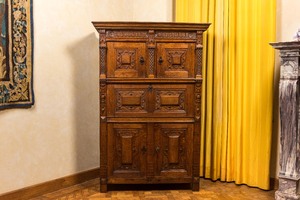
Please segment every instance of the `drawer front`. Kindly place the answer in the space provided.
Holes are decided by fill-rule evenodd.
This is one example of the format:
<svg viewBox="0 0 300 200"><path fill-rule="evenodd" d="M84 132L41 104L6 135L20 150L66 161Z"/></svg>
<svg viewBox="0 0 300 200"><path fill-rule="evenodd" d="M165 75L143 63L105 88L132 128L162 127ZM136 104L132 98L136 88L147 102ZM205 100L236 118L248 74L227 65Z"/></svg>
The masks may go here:
<svg viewBox="0 0 300 200"><path fill-rule="evenodd" d="M153 85L153 103L154 101L153 114L154 116L169 117L192 117L194 112L193 113L194 103L194 94L193 96L194 86L191 84L187 84L183 85L177 84L171 84L167 85Z"/></svg>
<svg viewBox="0 0 300 200"><path fill-rule="evenodd" d="M193 96L194 86L191 84L142 84L137 85L121 84L115 84L111 85L108 85L108 117L193 117L194 111L194 94Z"/></svg>
<svg viewBox="0 0 300 200"><path fill-rule="evenodd" d="M107 113L108 117L118 117L139 116L147 116L149 113L149 86L145 84L135 85L130 85L126 84L122 85L117 84L113 85L108 85L108 91L107 89L108 97L108 111Z"/></svg>
<svg viewBox="0 0 300 200"><path fill-rule="evenodd" d="M162 78L191 78L195 76L195 44L191 43L158 43L157 46L157 57L156 55L157 60L156 65L157 73L157 77Z"/></svg>
<svg viewBox="0 0 300 200"><path fill-rule="evenodd" d="M108 68L107 75L108 77L129 78L146 77L146 43L122 42L107 42L107 70Z"/></svg>

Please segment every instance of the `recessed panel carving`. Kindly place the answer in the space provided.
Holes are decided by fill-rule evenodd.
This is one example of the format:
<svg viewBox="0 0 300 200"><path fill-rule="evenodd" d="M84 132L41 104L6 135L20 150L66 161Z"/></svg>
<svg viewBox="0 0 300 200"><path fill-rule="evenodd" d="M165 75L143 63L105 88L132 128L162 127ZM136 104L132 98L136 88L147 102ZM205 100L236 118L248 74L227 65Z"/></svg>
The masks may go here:
<svg viewBox="0 0 300 200"><path fill-rule="evenodd" d="M128 112L147 112L146 109L147 109L146 104L146 91L144 90L117 90L116 92L117 94L117 98L116 113Z"/></svg>
<svg viewBox="0 0 300 200"><path fill-rule="evenodd" d="M121 139L121 148L122 156L121 154L122 160L121 158L122 162L122 165L126 165L127 164L131 165L133 164L132 157L133 159L132 152L133 151L127 151L129 150L133 150L132 143L133 135L128 135L124 134L126 135L120 135Z"/></svg>
<svg viewBox="0 0 300 200"><path fill-rule="evenodd" d="M141 150L145 145L146 137L146 133L142 130L144 129L126 128L116 128L114 131L115 137L114 135L115 154L114 167L114 171L116 174L120 173L118 174L126 173L123 171L133 172L137 172L141 170L141 165L140 161L141 159L140 157L144 155L141 151Z"/></svg>
<svg viewBox="0 0 300 200"><path fill-rule="evenodd" d="M136 49L116 49L117 55L117 64L116 69L131 69L136 70Z"/></svg>
<svg viewBox="0 0 300 200"><path fill-rule="evenodd" d="M178 112L186 112L185 109L185 100L186 90L182 89L184 90L156 90L155 93L155 99L156 97L155 106L155 112L170 112L174 111Z"/></svg>
<svg viewBox="0 0 300 200"><path fill-rule="evenodd" d="M177 169L185 169L186 161L186 139L185 137L187 129L164 129L162 130L163 140L163 144L164 144L163 148L163 152L162 169L160 170Z"/></svg>
<svg viewBox="0 0 300 200"><path fill-rule="evenodd" d="M167 60L168 62L168 66L167 70L170 71L186 71L185 69L185 65L187 49L166 49Z"/></svg>
<svg viewBox="0 0 300 200"><path fill-rule="evenodd" d="M179 136L181 135L175 134L170 134L169 136L168 134L169 140L168 147L169 145L168 162L171 164L178 164L179 162L179 153L180 153L179 150L180 147L179 142ZM183 151L181 150L185 148L183 147L180 151Z"/></svg>

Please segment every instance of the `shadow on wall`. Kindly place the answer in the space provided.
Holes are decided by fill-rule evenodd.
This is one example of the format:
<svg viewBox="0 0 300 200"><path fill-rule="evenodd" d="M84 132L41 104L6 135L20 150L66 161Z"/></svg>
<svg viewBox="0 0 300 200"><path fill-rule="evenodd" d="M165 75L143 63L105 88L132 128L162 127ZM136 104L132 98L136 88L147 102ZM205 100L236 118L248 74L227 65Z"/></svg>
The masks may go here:
<svg viewBox="0 0 300 200"><path fill-rule="evenodd" d="M74 154L76 157L76 171L78 172L85 171L99 167L99 108L98 91L99 85L98 76L99 72L98 65L98 38L96 37L96 33L92 33L68 47L69 54L73 63L73 79L74 83L73 87L74 99L74 126L75 130L74 143Z"/></svg>
<svg viewBox="0 0 300 200"><path fill-rule="evenodd" d="M270 169L270 177L273 178L277 178L278 180L279 168L279 148L280 122L279 101L279 92L280 70L280 59L279 52L274 49L275 53L274 80L273 101L273 114L272 139ZM276 41L269 41L272 42L278 42L281 40L282 36L281 26L277 24L282 24L282 13L280 9L281 7L282 9L282 2L281 0L277 0L277 8L276 19L277 23L276 30ZM273 187L277 187L276 185Z"/></svg>

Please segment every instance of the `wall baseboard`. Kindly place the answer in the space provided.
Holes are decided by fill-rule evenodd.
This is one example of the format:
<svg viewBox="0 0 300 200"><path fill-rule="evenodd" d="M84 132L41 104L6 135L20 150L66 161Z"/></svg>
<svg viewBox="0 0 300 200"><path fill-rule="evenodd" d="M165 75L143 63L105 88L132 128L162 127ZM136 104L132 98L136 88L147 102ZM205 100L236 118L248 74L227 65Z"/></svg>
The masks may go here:
<svg viewBox="0 0 300 200"><path fill-rule="evenodd" d="M72 175L60 178L42 183L24 188L10 192L2 194L0 194L0 200L12 200L16 199L21 200L25 200L39 196L58 190L78 184L94 179L98 178L100 173L99 174L100 170L99 168L95 168L87 171L82 172Z"/></svg>

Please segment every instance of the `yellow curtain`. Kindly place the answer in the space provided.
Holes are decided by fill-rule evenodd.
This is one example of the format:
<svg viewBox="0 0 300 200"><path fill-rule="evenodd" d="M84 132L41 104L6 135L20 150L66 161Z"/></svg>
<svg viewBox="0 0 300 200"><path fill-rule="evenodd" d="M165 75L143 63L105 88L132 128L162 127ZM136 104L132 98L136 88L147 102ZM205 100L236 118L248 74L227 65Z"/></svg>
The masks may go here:
<svg viewBox="0 0 300 200"><path fill-rule="evenodd" d="M253 0L249 1L241 0L175 0L175 17L177 22L207 22L212 23L204 37L203 70L204 79L203 84L202 124L201 139L200 175L215 180L219 179L223 181L234 181L238 184L245 184L269 190L270 158L272 127L273 85L274 51L268 43L275 40L276 0Z"/></svg>

